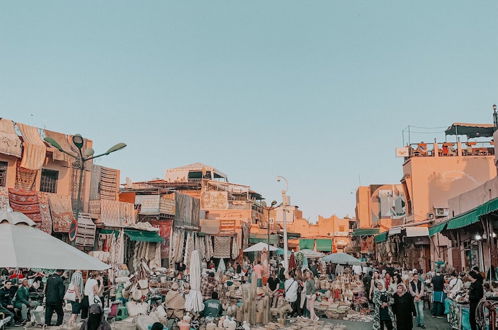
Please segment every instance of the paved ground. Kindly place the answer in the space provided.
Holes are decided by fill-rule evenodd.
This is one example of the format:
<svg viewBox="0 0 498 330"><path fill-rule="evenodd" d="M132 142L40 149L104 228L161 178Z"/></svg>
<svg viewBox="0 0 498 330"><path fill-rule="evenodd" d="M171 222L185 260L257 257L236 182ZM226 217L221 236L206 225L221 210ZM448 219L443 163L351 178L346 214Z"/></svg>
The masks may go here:
<svg viewBox="0 0 498 330"><path fill-rule="evenodd" d="M372 330L372 322L356 322L339 320L323 319L320 320L325 321L328 323L340 325L346 325L347 329L356 330ZM425 321L426 329L438 329L445 330L449 329L449 325L445 318L433 318L427 309L425 312ZM7 329L40 329L40 327L32 327L28 328L16 327L15 326ZM53 327L53 329L58 329L58 327ZM415 330L421 328L414 328Z"/></svg>
<svg viewBox="0 0 498 330"><path fill-rule="evenodd" d="M435 318L433 317L427 309L425 312L425 323L426 329L445 329L445 330L450 328L448 323L445 318ZM372 329L372 323L360 322L356 322L336 320L327 320L328 323L337 324L341 324L346 325L348 330L350 329L355 330L363 330ZM416 327L413 329L421 329ZM415 326L415 319L414 324Z"/></svg>

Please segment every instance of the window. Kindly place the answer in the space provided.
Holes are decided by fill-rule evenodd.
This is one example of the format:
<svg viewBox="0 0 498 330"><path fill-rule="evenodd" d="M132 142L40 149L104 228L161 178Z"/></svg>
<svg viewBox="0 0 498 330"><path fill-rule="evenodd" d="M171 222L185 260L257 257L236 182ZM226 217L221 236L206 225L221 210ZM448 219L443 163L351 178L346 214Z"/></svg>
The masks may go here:
<svg viewBox="0 0 498 330"><path fill-rule="evenodd" d="M340 225L339 227L339 231L342 232L346 231L345 230L345 226L344 225Z"/></svg>
<svg viewBox="0 0 498 330"><path fill-rule="evenodd" d="M57 184L59 172L54 170L52 170L42 169L41 178L40 191L43 192L56 193L57 191Z"/></svg>
<svg viewBox="0 0 498 330"><path fill-rule="evenodd" d="M4 187L6 186L6 182L8 163L6 162L2 162L4 161L0 162L0 186Z"/></svg>

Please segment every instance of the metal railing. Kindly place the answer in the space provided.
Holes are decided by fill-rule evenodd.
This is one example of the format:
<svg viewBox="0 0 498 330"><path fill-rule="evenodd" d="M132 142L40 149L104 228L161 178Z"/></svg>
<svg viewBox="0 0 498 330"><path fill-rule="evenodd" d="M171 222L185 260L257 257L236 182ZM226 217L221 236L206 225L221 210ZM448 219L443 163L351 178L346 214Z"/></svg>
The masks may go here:
<svg viewBox="0 0 498 330"><path fill-rule="evenodd" d="M408 146L409 150L408 151L409 157L445 157L468 156L489 156L495 154L494 143L493 141L470 141L466 142L445 142L423 143L425 142L417 143L413 143Z"/></svg>

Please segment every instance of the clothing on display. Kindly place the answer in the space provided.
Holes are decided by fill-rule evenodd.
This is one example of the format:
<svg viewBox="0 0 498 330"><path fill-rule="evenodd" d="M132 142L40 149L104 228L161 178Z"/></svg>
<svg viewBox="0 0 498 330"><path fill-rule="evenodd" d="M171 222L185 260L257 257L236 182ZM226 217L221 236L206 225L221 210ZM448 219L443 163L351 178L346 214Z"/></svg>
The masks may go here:
<svg viewBox="0 0 498 330"><path fill-rule="evenodd" d="M7 155L13 156L21 159L22 154L21 141L16 133L14 128L14 124L11 120L0 118L0 153Z"/></svg>
<svg viewBox="0 0 498 330"><path fill-rule="evenodd" d="M24 214L37 223L41 223L40 205L37 193L33 191L27 191L19 189L15 189L9 188L9 200L11 209L16 212L20 212Z"/></svg>
<svg viewBox="0 0 498 330"><path fill-rule="evenodd" d="M65 233L69 232L70 225L74 218L71 200L71 196L66 196L53 194L49 194L49 198L50 212L52 217L53 231L56 232L61 232Z"/></svg>
<svg viewBox="0 0 498 330"><path fill-rule="evenodd" d="M40 136L38 128L24 124L18 123L16 124L20 131L22 135L23 139L23 152L22 156L21 167L32 170L40 170L45 162L46 154L46 146Z"/></svg>

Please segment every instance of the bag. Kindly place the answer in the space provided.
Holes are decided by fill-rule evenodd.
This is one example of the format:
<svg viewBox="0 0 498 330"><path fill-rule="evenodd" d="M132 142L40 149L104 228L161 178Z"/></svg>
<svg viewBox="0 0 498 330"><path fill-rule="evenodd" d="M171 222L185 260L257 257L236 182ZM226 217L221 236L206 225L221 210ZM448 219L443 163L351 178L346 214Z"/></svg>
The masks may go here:
<svg viewBox="0 0 498 330"><path fill-rule="evenodd" d="M102 305L102 304L101 300L99 296L94 296L92 304L95 304Z"/></svg>
<svg viewBox="0 0 498 330"><path fill-rule="evenodd" d="M68 288L65 294L63 299L67 301L75 302L76 300L76 292L74 286L75 285L71 283Z"/></svg>

